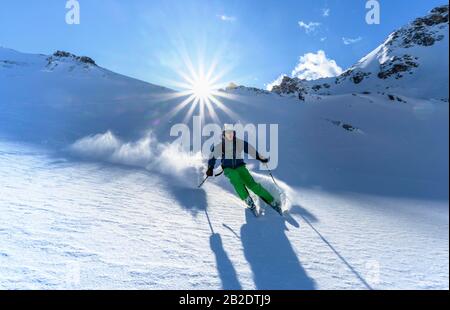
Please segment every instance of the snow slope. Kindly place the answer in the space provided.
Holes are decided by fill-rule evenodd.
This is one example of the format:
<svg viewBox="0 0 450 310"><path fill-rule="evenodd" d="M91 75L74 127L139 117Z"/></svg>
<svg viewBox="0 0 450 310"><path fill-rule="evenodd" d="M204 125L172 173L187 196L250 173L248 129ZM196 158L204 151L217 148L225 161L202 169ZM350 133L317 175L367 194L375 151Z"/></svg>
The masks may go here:
<svg viewBox="0 0 450 310"><path fill-rule="evenodd" d="M166 88L153 85L114 73L89 62L83 62L73 56L37 55L20 53L16 51L0 47L0 86L2 117L10 135L22 140L53 144L70 143L75 138L79 138L97 131L108 129L113 130L120 130L124 135L137 136L147 129L148 123L158 119L160 103L174 92Z"/></svg>
<svg viewBox="0 0 450 310"><path fill-rule="evenodd" d="M258 220L244 210L236 197L227 189L221 189L222 180L206 184L204 190L194 190L171 183L166 176L143 170L92 163L82 163L52 156L44 150L18 144L1 142L0 147L0 204L2 215L0 219L0 289L220 289L246 289L263 288L280 289L448 289L448 205L444 202L353 193L335 193L318 189L302 189L290 216L286 221L270 210Z"/></svg>
<svg viewBox="0 0 450 310"><path fill-rule="evenodd" d="M139 169L77 160L54 151L5 142L1 142L1 190L2 226L1 259L2 269L0 287L5 288L226 288L354 289L448 288L448 178L446 164L448 140L435 132L448 132L448 106L437 106L421 115L420 106L394 106L389 102L370 103L367 99L348 97L303 106L270 97L255 105L294 105L299 121L279 111L287 122L280 124L280 131L293 133L282 138L280 167L274 172L289 194L291 217L284 221L269 209L260 220L247 215L224 178L207 183L201 191L194 188L199 175L188 173L183 163L178 170L179 157L154 157L141 150L142 143L113 143L114 147L100 153L104 161L131 165ZM351 111L365 110L357 105L374 108L365 117L370 120L376 112L384 116L397 112L380 127L376 117L366 124ZM364 133L353 133L325 120L325 118L344 119L358 125ZM274 191L271 181L264 172L258 172L257 179ZM247 96L247 103L255 100L254 96ZM170 165L161 165L161 158ZM110 133L106 141L114 140ZM211 230L205 210L211 221Z"/></svg>
<svg viewBox="0 0 450 310"><path fill-rule="evenodd" d="M192 106L179 106L184 99L171 90L125 77L97 66L93 60L61 52L50 56L26 54L0 47L0 288L189 288L390 289L448 289L449 278L448 237L448 157L448 102L399 90L393 99L376 89L366 93L339 92L329 95L314 94L301 103L295 98L243 87L225 90L220 100L232 111L230 115L216 108L220 121L262 124L279 124L279 166L273 171L287 198L285 207L291 212L284 220L268 208L260 219L250 217L224 177L208 181L202 189L197 189L205 162L201 157L181 152L169 143L175 139L169 135L171 126L183 121ZM266 172L258 170L255 161L249 161L255 177L275 194L279 194ZM205 108L205 121L210 122L212 117Z"/></svg>

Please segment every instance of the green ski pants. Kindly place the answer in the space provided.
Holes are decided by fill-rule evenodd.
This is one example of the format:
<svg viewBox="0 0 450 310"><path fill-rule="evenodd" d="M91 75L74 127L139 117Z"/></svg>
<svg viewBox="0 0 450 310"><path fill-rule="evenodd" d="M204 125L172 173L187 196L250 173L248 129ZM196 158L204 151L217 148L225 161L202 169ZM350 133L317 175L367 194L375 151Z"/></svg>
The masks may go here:
<svg viewBox="0 0 450 310"><path fill-rule="evenodd" d="M235 190L241 199L244 200L249 196L248 189L250 190L261 198L266 202L270 204L274 201L274 197L261 185L255 181L247 169L245 165L239 167L234 169L230 168L225 168L224 171L225 176L229 179Z"/></svg>

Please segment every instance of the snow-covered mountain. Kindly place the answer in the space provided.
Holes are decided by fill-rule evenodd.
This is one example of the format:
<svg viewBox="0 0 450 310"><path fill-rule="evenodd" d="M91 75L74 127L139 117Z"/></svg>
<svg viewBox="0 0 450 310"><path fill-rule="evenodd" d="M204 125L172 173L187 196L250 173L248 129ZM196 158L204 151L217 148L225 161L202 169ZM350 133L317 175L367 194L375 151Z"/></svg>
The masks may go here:
<svg viewBox="0 0 450 310"><path fill-rule="evenodd" d="M2 112L0 117L4 125L8 123L8 133L18 138L43 143L69 143L74 139L97 132L116 129L126 135L141 135L148 127L149 123L158 119L159 107L151 104L161 102L175 92L166 88L147 83L115 73L100 67L90 57L80 57L60 50L52 55L39 55L22 53L6 48L0 48L0 105Z"/></svg>
<svg viewBox="0 0 450 310"><path fill-rule="evenodd" d="M282 94L295 94L294 98L256 89L236 86L223 90L224 97L218 97L229 113L213 104L220 122L240 122L244 124L278 124L278 167L273 172L283 193L273 183L270 177L251 160L248 165L258 182L262 183L275 195L286 198L284 207L290 210L289 217L281 218L269 208L259 220L248 216L225 177L209 180L202 189L196 189L206 161L195 154L187 154L172 146L171 125L183 122L193 106L180 104L185 100L171 90L126 77L97 66L94 60L60 51L52 55L36 55L0 48L0 236L0 288L140 288L349 289L448 288L448 256L449 104L441 99L441 90L424 83L429 76L447 78L442 65L430 76L437 57L427 57L433 53L448 54L447 24L441 22L448 9L440 8L421 21L417 21L394 34L378 49L337 79L307 82L286 79L279 89ZM307 88L306 104L297 104L299 86ZM204 107L206 123L214 119L208 108ZM371 73L355 84L359 72ZM405 71L402 64L417 63ZM200 113L197 105L192 114Z"/></svg>
<svg viewBox="0 0 450 310"><path fill-rule="evenodd" d="M448 10L448 4L434 9L428 15L418 18L409 24L394 32L378 47L353 66L335 78L328 78L311 81L306 81L295 78L285 77L279 85L273 88L273 92L285 95L294 95L303 100L309 95L324 95L335 94L373 92L383 93L396 99L402 96L419 98L440 100L448 102L449 65Z"/></svg>

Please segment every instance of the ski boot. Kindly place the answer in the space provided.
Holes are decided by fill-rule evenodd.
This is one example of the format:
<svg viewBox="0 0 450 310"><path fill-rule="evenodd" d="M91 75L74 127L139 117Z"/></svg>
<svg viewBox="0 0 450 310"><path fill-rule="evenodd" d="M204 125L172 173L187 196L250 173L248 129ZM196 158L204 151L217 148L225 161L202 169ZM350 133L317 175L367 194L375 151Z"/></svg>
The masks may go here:
<svg viewBox="0 0 450 310"><path fill-rule="evenodd" d="M249 195L245 200L245 202L250 210L251 210L255 217L257 217L259 216L257 208L253 200Z"/></svg>

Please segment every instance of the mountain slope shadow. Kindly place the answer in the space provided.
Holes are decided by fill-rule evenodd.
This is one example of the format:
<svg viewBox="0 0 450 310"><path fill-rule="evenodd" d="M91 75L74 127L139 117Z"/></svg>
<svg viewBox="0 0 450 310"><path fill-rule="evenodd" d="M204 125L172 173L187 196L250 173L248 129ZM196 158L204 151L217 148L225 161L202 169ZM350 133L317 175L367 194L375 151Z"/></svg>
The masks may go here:
<svg viewBox="0 0 450 310"><path fill-rule="evenodd" d="M285 222L283 218L273 216L256 219L250 211L246 210L246 223L241 228L241 238L244 250L244 255L251 267L256 288L259 289L299 289L308 290L315 289L315 282L307 275L291 245L285 233Z"/></svg>

